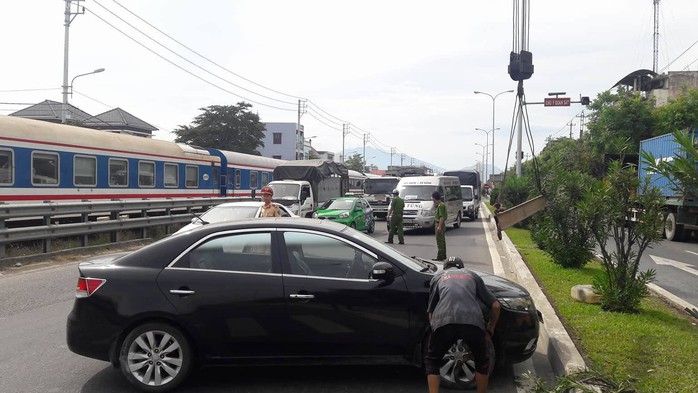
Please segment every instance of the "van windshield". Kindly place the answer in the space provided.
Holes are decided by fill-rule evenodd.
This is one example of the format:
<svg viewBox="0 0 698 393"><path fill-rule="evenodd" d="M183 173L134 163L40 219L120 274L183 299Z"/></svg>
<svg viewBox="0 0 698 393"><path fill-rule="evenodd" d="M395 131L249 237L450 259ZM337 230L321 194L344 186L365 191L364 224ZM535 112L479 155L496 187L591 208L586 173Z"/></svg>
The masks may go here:
<svg viewBox="0 0 698 393"><path fill-rule="evenodd" d="M433 185L420 185L418 186L405 186L400 190L399 194L404 200L408 201L424 201L431 200L431 196L434 191L437 191L437 187Z"/></svg>

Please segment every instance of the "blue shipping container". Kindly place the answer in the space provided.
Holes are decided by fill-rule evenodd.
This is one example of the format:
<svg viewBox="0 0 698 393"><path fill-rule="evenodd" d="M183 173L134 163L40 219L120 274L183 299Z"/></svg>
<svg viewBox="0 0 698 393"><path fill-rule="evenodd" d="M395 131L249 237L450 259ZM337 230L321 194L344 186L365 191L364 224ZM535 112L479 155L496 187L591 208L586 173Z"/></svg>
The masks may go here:
<svg viewBox="0 0 698 393"><path fill-rule="evenodd" d="M653 154L656 160L670 160L678 154L682 154L679 150L679 145L675 140L672 134L667 134L641 141L640 146L640 155L644 151ZM660 188L662 196L669 197L682 197L676 191L672 189L672 185L669 180L665 177L648 170L646 164L642 158L640 158L638 173L639 178L643 179L648 176L650 177L650 186Z"/></svg>

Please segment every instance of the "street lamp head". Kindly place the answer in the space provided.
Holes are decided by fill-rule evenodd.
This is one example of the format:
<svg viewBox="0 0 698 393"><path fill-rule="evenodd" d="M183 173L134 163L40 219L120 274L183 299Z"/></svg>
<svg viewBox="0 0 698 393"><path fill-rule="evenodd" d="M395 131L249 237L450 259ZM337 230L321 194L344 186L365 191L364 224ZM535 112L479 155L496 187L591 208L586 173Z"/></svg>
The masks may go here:
<svg viewBox="0 0 698 393"><path fill-rule="evenodd" d="M93 73L97 73L104 72L105 70L105 68L97 68L99 69L95 69L93 72Z"/></svg>

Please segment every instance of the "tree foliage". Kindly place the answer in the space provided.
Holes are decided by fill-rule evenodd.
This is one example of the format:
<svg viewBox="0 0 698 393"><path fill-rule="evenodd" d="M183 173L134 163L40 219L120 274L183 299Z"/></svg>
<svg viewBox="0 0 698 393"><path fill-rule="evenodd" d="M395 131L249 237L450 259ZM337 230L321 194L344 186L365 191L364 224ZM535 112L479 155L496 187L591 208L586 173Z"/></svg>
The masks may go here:
<svg viewBox="0 0 698 393"><path fill-rule="evenodd" d="M616 95L609 91L601 92L589 107L593 111L588 124L589 136L589 141L595 151L602 154L615 153L613 154L627 153L638 154L640 141L653 136L654 122L652 115L653 102L642 97L639 93L620 88Z"/></svg>
<svg viewBox="0 0 698 393"><path fill-rule="evenodd" d="M602 308L609 311L626 312L637 312L642 298L648 295L647 284L654 280L655 273L652 269L639 273L640 258L647 247L661 239L663 226L663 200L658 189L649 186L649 182L639 180L633 167L623 167L620 161L616 161L611 164L607 180L599 183L594 187L580 204L580 210L587 221L595 240L600 247L601 261L606 275L594 281L594 288L600 295ZM609 239L613 240L613 246L609 247Z"/></svg>
<svg viewBox="0 0 698 393"><path fill-rule="evenodd" d="M553 262L567 268L577 268L582 267L593 258L595 242L590 228L586 223L579 206L584 197L593 184L594 179L579 171L568 171L561 165L555 170L549 173L543 182L547 203L546 209L539 215L531 226L532 236L536 243L551 256Z"/></svg>
<svg viewBox="0 0 698 393"><path fill-rule="evenodd" d="M177 135L175 142L215 148L249 154L260 155L256 148L264 146L263 139L265 135L265 125L261 123L258 115L249 111L251 104L240 101L237 105L214 105L199 109L204 112L196 116L191 125L183 125L173 131Z"/></svg>
<svg viewBox="0 0 698 393"><path fill-rule="evenodd" d="M358 171L363 172L364 168L363 161L363 157L360 153L355 153L345 160L344 165L349 169Z"/></svg>
<svg viewBox="0 0 698 393"><path fill-rule="evenodd" d="M655 109L653 114L655 118L655 122L656 126L655 135L662 135L668 133L672 133L678 130L694 129L698 128L698 90L692 89L684 92L674 100L670 101L667 105Z"/></svg>

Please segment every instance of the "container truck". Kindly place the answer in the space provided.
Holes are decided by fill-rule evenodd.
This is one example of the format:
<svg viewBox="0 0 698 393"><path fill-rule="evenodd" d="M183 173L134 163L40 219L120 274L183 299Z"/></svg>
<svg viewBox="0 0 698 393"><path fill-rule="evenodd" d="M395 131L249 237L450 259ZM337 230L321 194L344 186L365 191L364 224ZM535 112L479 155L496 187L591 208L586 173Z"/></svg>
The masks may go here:
<svg viewBox="0 0 698 393"><path fill-rule="evenodd" d="M654 161L655 165L663 161L671 162L680 156L688 159L694 170L698 171L698 161L695 156L687 156L673 134L667 134L641 141L640 146L640 153L641 157L638 168L638 176L642 179L649 177L651 186L661 189L661 194L665 199L665 206L664 210L665 226L664 233L667 239L673 241L683 241L690 237L691 232L698 230L698 189L690 187L679 187L670 179L663 175L652 170L648 161ZM687 134L692 139L694 150L698 142L695 129Z"/></svg>

